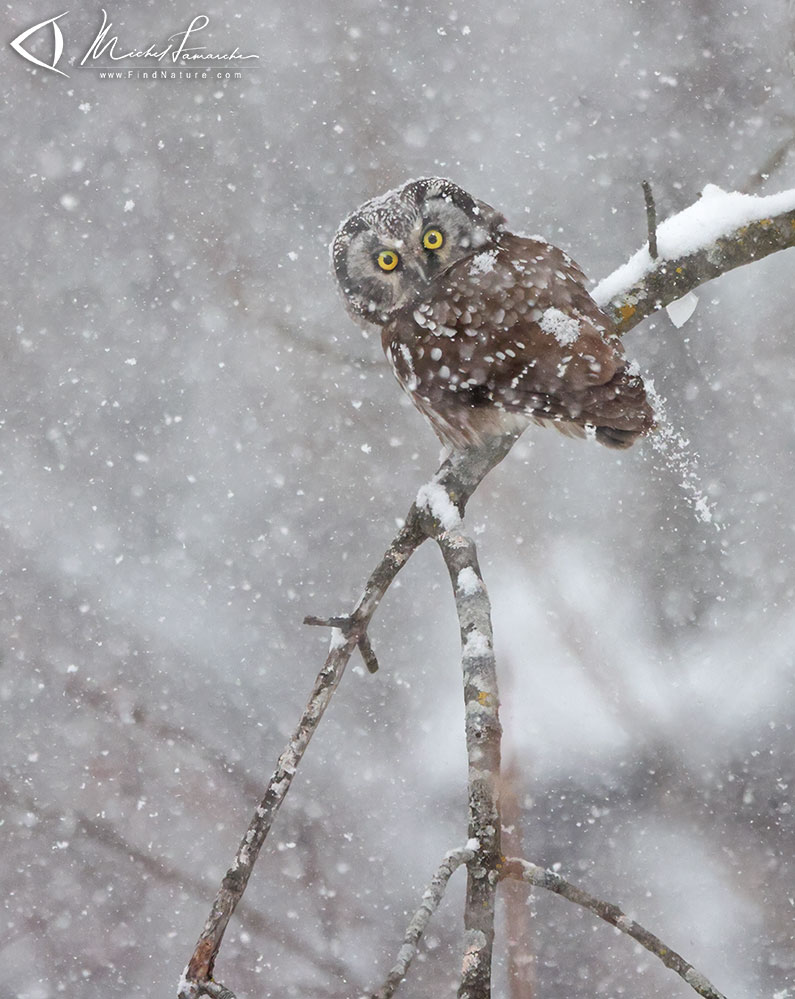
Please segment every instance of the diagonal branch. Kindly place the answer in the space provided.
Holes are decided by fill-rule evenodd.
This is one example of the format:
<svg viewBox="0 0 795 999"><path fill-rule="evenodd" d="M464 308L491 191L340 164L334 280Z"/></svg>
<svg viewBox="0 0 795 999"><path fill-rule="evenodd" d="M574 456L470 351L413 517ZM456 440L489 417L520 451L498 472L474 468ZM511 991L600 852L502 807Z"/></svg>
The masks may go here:
<svg viewBox="0 0 795 999"><path fill-rule="evenodd" d="M367 581L361 598L351 614L326 618L311 616L305 617L304 624L339 628L345 637L351 637L359 647L369 670L374 673L378 665L367 635L369 622L395 576L415 550L425 541L433 527L425 515L415 502L409 511L404 525ZM463 515L467 502L486 474L506 456L518 438L519 433L509 433L492 439L481 446L452 452L437 471L429 485L423 488L441 489L455 506L459 515Z"/></svg>
<svg viewBox="0 0 795 999"><path fill-rule="evenodd" d="M418 944L431 918L440 904L450 878L461 864L469 862L474 856L474 851L466 847L448 852L423 895L421 904L409 923L396 962L381 988L371 994L369 999L391 999L399 985L406 975L410 965L417 952Z"/></svg>
<svg viewBox="0 0 795 999"><path fill-rule="evenodd" d="M259 852L288 790L297 767L343 674L346 665L355 647L355 640L345 638L337 631L332 634L330 653L318 676L303 715L281 755L262 799L239 846L232 865L227 872L216 895L212 908L179 986L178 999L193 999L202 995L221 996L220 985L212 980L214 964L228 923L244 893Z"/></svg>
<svg viewBox="0 0 795 999"><path fill-rule="evenodd" d="M622 335L654 312L672 303L697 287L731 270L760 259L774 252L795 246L795 189L766 197L723 191L709 184L697 202L668 219L657 228L658 257L653 260L647 244L593 289L592 296L616 323Z"/></svg>
<svg viewBox="0 0 795 999"><path fill-rule="evenodd" d="M506 860L501 870L501 877L516 879L557 894L576 904L585 908L629 936L658 958L669 968L674 971L704 999L726 999L705 977L683 958L646 929L625 915L617 905L603 901L567 881L557 874L521 859L512 858Z"/></svg>

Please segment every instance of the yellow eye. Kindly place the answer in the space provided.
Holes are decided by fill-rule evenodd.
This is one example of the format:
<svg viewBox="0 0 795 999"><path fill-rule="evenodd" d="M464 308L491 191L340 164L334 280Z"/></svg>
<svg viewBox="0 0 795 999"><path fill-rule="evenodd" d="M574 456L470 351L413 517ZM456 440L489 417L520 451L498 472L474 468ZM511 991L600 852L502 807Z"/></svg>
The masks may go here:
<svg viewBox="0 0 795 999"><path fill-rule="evenodd" d="M381 269L388 272L393 270L397 267L399 260L398 254L392 250L383 250L378 254L377 263Z"/></svg>
<svg viewBox="0 0 795 999"><path fill-rule="evenodd" d="M437 250L441 248L444 242L444 238L442 232L435 228L430 228L424 233L422 241L424 248L431 250Z"/></svg>

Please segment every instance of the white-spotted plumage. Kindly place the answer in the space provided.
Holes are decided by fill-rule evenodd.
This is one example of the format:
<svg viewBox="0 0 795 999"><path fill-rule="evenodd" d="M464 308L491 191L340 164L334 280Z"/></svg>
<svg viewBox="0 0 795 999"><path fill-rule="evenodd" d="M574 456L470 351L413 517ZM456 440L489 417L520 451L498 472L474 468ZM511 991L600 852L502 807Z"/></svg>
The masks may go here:
<svg viewBox="0 0 795 999"><path fill-rule="evenodd" d="M630 371L611 322L588 295L583 274L567 254L540 238L510 234L500 213L447 180L425 177L367 203L342 224L332 246L332 261L348 310L357 320L381 327L382 344L398 380L444 442L460 448L509 431L520 431L531 422L552 423L568 435L591 436L611 447L627 447L654 425L641 377ZM385 251L389 270L378 263Z"/></svg>

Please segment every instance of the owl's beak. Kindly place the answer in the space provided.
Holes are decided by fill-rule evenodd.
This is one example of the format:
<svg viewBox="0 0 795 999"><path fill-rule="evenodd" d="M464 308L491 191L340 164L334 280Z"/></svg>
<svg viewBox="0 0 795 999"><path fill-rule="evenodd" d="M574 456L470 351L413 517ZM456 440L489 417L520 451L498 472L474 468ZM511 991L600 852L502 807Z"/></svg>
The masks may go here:
<svg viewBox="0 0 795 999"><path fill-rule="evenodd" d="M431 281L431 276L427 268L425 258L412 258L404 262L405 267L417 280L423 284L427 284Z"/></svg>

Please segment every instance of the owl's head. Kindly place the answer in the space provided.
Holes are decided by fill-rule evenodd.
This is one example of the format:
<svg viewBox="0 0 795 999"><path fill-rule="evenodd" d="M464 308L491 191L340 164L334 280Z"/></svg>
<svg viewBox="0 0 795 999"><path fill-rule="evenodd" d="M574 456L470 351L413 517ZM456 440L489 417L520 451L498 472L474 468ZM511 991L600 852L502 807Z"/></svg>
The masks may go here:
<svg viewBox="0 0 795 999"><path fill-rule="evenodd" d="M332 263L349 312L354 318L378 324L384 324L396 311L427 294L429 284L460 260L480 251L497 237L504 224L504 217L490 206L478 200L450 181L442 178L424 178L410 181L399 188L366 202L340 226L331 246Z"/></svg>

